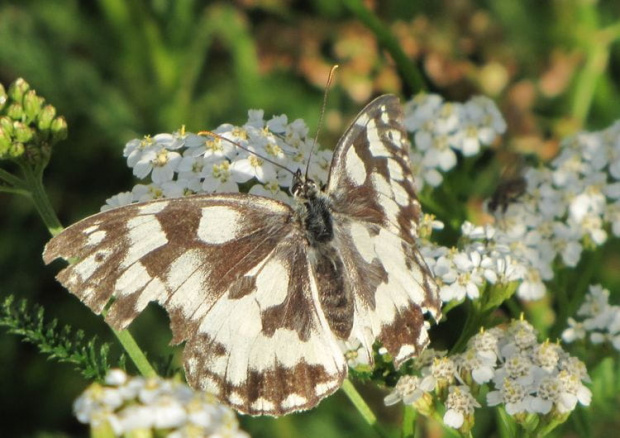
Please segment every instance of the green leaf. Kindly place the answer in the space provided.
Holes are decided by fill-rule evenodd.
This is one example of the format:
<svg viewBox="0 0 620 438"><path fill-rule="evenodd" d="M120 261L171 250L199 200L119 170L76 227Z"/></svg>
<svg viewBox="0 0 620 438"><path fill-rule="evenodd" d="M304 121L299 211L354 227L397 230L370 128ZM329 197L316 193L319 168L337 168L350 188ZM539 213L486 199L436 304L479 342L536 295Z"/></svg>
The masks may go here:
<svg viewBox="0 0 620 438"><path fill-rule="evenodd" d="M0 306L0 326L8 327L6 332L21 336L23 341L35 345L42 353L59 362L72 364L85 378L102 380L111 367L109 357L110 348L107 343L98 343L96 336L87 340L83 330L74 331L69 325L60 326L56 318L46 324L44 310L41 306L30 304L25 300L16 303L13 295L8 295ZM125 364L122 356L116 362L120 364Z"/></svg>

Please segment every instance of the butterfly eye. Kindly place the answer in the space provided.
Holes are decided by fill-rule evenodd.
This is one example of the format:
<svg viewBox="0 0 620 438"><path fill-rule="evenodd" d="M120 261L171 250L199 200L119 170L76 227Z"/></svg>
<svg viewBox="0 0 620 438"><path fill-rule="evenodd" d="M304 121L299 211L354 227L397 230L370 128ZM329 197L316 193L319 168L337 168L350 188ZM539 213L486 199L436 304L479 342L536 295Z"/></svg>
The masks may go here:
<svg viewBox="0 0 620 438"><path fill-rule="evenodd" d="M300 197L303 195L304 189L303 191L304 184L300 182L296 182L292 187L291 191L292 195L296 198Z"/></svg>

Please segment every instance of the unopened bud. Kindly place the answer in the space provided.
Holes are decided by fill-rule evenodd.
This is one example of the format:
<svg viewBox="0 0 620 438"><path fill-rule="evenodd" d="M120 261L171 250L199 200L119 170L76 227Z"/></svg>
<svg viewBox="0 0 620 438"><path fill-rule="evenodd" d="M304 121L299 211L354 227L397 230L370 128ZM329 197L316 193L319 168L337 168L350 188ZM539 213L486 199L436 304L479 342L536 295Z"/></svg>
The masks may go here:
<svg viewBox="0 0 620 438"><path fill-rule="evenodd" d="M14 101L21 104L25 95L31 87L29 85L23 78L19 78L13 82L10 86L8 92L9 97Z"/></svg>
<svg viewBox="0 0 620 438"><path fill-rule="evenodd" d="M8 100L8 97L5 89L3 85L1 83L0 85L0 110L2 110Z"/></svg>
<svg viewBox="0 0 620 438"><path fill-rule="evenodd" d="M23 144L17 142L13 142L9 150L9 154L10 158L17 158L21 157L24 153L25 152L25 148Z"/></svg>
<svg viewBox="0 0 620 438"><path fill-rule="evenodd" d="M33 130L25 124L20 122L15 122L13 126L14 126L14 137L16 141L23 143L27 143L31 141L34 135Z"/></svg>
<svg viewBox="0 0 620 438"><path fill-rule="evenodd" d="M51 139L52 144L57 143L55 142L61 141L67 138L67 124L65 118L61 116L54 119L51 124L50 128L52 135L52 141Z"/></svg>
<svg viewBox="0 0 620 438"><path fill-rule="evenodd" d="M9 139L14 135L13 120L9 117L5 116L1 116L3 117L0 117L0 130L2 130L4 136L8 137Z"/></svg>
<svg viewBox="0 0 620 438"><path fill-rule="evenodd" d="M36 94L35 90L29 90L24 97L23 104L24 111L27 121L30 122L36 120L38 117L44 102L44 99Z"/></svg>
<svg viewBox="0 0 620 438"><path fill-rule="evenodd" d="M2 159L7 158L12 142L10 136L7 136L4 131L0 128L0 159Z"/></svg>
<svg viewBox="0 0 620 438"><path fill-rule="evenodd" d="M38 115L38 128L43 131L49 130L56 114L56 110L52 105L47 105L41 109Z"/></svg>
<svg viewBox="0 0 620 438"><path fill-rule="evenodd" d="M17 103L12 103L7 109L7 116L14 120L19 121L23 120L25 115L24 110L21 104Z"/></svg>

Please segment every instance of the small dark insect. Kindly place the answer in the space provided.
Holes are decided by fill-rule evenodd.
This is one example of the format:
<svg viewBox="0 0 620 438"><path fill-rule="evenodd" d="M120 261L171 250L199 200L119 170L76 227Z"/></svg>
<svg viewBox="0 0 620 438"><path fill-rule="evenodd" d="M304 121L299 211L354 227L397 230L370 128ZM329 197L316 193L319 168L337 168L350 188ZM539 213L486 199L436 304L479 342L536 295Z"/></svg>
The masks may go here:
<svg viewBox="0 0 620 438"><path fill-rule="evenodd" d="M511 178L500 182L487 204L489 212L496 213L500 207L501 209L501 214L505 213L510 204L517 202L521 196L525 193L527 186L527 182L523 176Z"/></svg>

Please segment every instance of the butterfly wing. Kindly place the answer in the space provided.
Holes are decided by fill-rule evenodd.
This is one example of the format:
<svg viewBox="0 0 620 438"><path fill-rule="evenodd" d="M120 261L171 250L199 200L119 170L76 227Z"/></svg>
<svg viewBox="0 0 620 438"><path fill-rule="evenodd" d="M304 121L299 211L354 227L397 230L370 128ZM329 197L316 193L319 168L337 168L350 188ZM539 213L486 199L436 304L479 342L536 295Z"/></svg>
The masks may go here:
<svg viewBox="0 0 620 438"><path fill-rule="evenodd" d="M58 280L98 314L114 298L105 318L115 329L122 329L132 322L151 300L160 303L170 315L174 343L185 341L184 360L188 380L193 386L211 391L243 413L278 415L312 407L321 399L339 388L346 374L345 360L317 305L317 288L312 277L303 240L292 209L283 203L261 197L239 194L226 194L153 201L119 208L89 217L68 228L49 242L43 255L47 264L57 258L77 260L59 273Z"/></svg>
<svg viewBox="0 0 620 438"><path fill-rule="evenodd" d="M337 243L355 299L353 334L370 351L374 340L378 339L393 357L397 366L423 350L429 341L423 315L428 312L437 320L441 312L438 288L416 245L420 206L414 190L414 182L408 155L410 145L402 124L402 109L396 96L384 95L374 100L361 112L342 138L335 150L326 191L331 201Z"/></svg>

